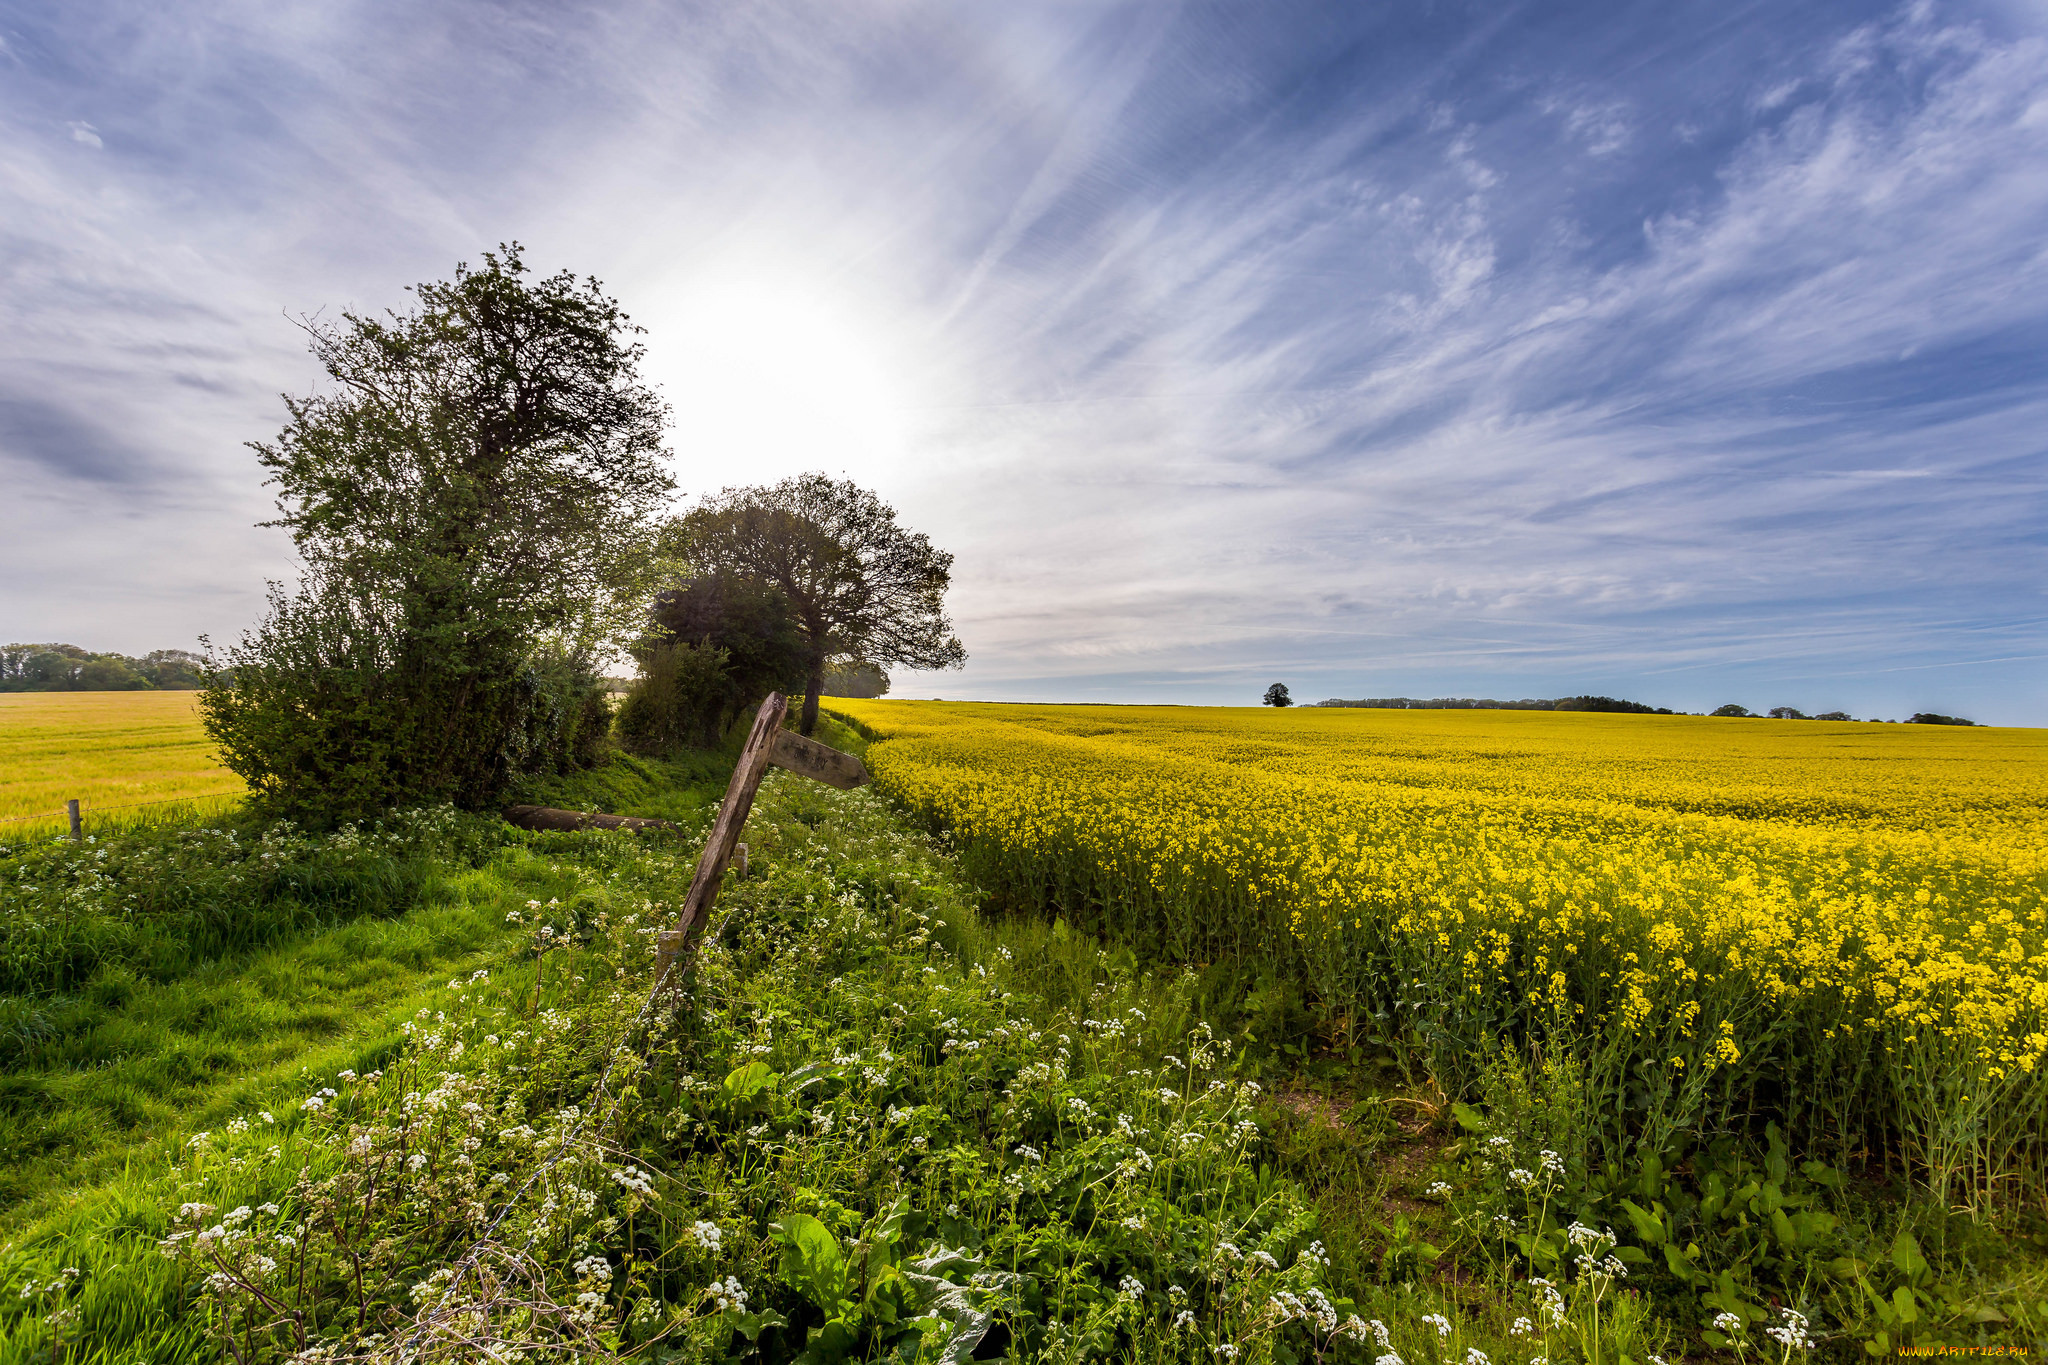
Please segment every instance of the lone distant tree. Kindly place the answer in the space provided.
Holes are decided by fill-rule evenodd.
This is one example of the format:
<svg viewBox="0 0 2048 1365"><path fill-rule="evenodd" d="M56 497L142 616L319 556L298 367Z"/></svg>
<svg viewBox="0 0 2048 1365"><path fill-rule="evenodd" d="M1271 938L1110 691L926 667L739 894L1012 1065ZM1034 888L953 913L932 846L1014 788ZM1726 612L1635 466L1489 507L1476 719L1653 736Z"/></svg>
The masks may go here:
<svg viewBox="0 0 2048 1365"><path fill-rule="evenodd" d="M1718 707L1709 714L1714 717L1737 717L1744 718L1753 717L1754 713L1747 708L1740 705L1731 703Z"/></svg>
<svg viewBox="0 0 2048 1365"><path fill-rule="evenodd" d="M767 487L729 488L703 502L676 523L677 555L700 572L732 574L771 586L782 594L805 641L806 691L800 729L812 733L828 665L842 659L928 670L963 666L967 655L943 609L953 556L932 546L928 538L897 525L896 512L869 490L809 472Z"/></svg>
<svg viewBox="0 0 2048 1365"><path fill-rule="evenodd" d="M1782 706L1769 709L1769 718L1802 720L1811 718L1795 708Z"/></svg>
<svg viewBox="0 0 2048 1365"><path fill-rule="evenodd" d="M1274 707L1287 707L1293 705L1289 691L1285 684L1276 682L1267 689L1263 695L1263 704Z"/></svg>

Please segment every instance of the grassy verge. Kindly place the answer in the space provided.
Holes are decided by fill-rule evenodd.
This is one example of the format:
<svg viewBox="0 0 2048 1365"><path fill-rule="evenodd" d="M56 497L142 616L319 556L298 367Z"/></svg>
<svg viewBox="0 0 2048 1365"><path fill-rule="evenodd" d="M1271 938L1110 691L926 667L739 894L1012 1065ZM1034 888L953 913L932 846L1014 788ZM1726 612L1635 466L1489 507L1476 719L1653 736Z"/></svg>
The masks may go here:
<svg viewBox="0 0 2048 1365"><path fill-rule="evenodd" d="M7 914L3 948L18 988L0 1001L0 1235L11 1249L79 1245L121 1221L136 1189L168 1170L193 1133L297 1100L307 1075L371 1069L401 1048L406 1020L448 993L443 981L497 968L524 948L506 913L573 893L583 875L542 837L527 837L490 822L454 820L461 838L420 839L381 829L311 840L232 817L198 829L156 821L77 846L48 839L14 847L0 863L0 909ZM533 793L542 800L696 821L715 799L730 759L715 755L677 763L628 761Z"/></svg>
<svg viewBox="0 0 2048 1365"><path fill-rule="evenodd" d="M1845 1360L1872 1354L1874 1309L1849 1321L1858 1282L1915 1321L1888 1340L2027 1345L2040 1273L1953 1221L1886 1203L1857 1215L1852 1192L1759 1153L1703 1152L1674 1172L1606 1171L1586 1155L1583 1106L1568 1074L1497 1064L1484 1105L1460 1112L1364 1059L1322 1055L1288 1032L1291 1004L1249 964L1162 970L1054 920L986 916L944 843L911 828L870 791L839 794L781 775L770 780L748 830L754 874L730 883L686 996L647 1008L652 932L672 914L693 864L691 849L602 832L536 836L472 873L503 878L488 905L513 934L494 962L419 994L391 1046L353 1058L325 1053L281 1098L214 1121L18 1232L3 1262L22 1296L0 1295L0 1360L213 1360L283 1360L316 1346L330 1359L632 1358L652 1361L1082 1359L1232 1362L1641 1362L1714 1352L1697 1296L1621 1201L1655 1212L1662 1237L1697 1226L1718 1265L1787 1266L1769 1204L1796 1236L1826 1236L1850 1277L1798 1285L1722 1337L1780 1362L1806 1350L1764 1336L1806 1313L1814 1348ZM662 783L662 770L618 768L556 795L558 805L631 797ZM636 795L702 824L702 792Z"/></svg>

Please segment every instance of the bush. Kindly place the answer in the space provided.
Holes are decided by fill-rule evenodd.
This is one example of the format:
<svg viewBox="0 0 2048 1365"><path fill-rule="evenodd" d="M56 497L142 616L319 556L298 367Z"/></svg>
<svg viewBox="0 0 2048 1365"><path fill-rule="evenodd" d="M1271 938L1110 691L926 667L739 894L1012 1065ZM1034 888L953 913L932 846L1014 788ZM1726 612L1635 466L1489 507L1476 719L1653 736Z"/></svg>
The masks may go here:
<svg viewBox="0 0 2048 1365"><path fill-rule="evenodd" d="M336 593L306 592L289 596L274 587L270 615L210 674L201 699L202 720L228 768L248 781L256 810L323 829L399 806L446 803L473 810L490 809L516 777L577 767L600 754L610 720L600 681L563 661L521 658L511 637L452 657Z"/></svg>
<svg viewBox="0 0 2048 1365"><path fill-rule="evenodd" d="M621 745L630 753L651 756L668 756L692 745L707 748L716 746L723 716L727 678L727 650L714 646L671 642L648 649L642 675L621 703L618 721Z"/></svg>

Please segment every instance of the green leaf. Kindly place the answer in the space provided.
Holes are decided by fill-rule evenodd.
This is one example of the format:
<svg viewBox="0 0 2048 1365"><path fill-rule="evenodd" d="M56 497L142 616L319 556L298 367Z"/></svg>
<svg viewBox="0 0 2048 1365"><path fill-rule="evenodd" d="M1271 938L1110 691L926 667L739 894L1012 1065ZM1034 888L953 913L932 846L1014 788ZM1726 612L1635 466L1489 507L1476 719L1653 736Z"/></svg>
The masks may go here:
<svg viewBox="0 0 2048 1365"><path fill-rule="evenodd" d="M1890 1258L1895 1267L1911 1282L1916 1282L1928 1272L1929 1267L1916 1241L1907 1230L1901 1229L1894 1241L1890 1254Z"/></svg>
<svg viewBox="0 0 2048 1365"><path fill-rule="evenodd" d="M799 1359L807 1365L836 1365L854 1355L859 1343L859 1333L856 1325L840 1317L832 1317L809 1333L805 1350Z"/></svg>
<svg viewBox="0 0 2048 1365"><path fill-rule="evenodd" d="M1463 1102L1455 1102L1452 1106L1452 1114L1457 1123L1466 1130L1475 1134L1485 1133L1486 1129L1485 1121L1478 1111Z"/></svg>
<svg viewBox="0 0 2048 1365"><path fill-rule="evenodd" d="M1667 1240L1663 1223L1661 1206L1657 1206L1656 1212L1645 1210L1630 1200L1624 1199L1620 1202L1640 1240L1652 1246L1663 1246Z"/></svg>
<svg viewBox="0 0 2048 1365"><path fill-rule="evenodd" d="M1676 1277L1687 1283L1697 1283L1702 1277L1701 1272L1680 1251L1675 1245L1667 1242L1662 1248L1667 1266Z"/></svg>
<svg viewBox="0 0 2048 1365"><path fill-rule="evenodd" d="M728 1103L737 1105L751 1102L779 1078L775 1072L764 1063L757 1060L746 1064L730 1072L722 1084L722 1093Z"/></svg>
<svg viewBox="0 0 2048 1365"><path fill-rule="evenodd" d="M771 1226L771 1234L784 1248L782 1273L786 1283L803 1293L818 1308L830 1316L845 1297L847 1277L843 1253L836 1237L814 1217L804 1214L794 1214Z"/></svg>
<svg viewBox="0 0 2048 1365"><path fill-rule="evenodd" d="M1899 1322L1908 1325L1915 1323L1920 1315L1911 1289L1906 1286L1899 1286L1893 1291L1892 1302Z"/></svg>
<svg viewBox="0 0 2048 1365"><path fill-rule="evenodd" d="M872 1241L885 1244L892 1244L903 1238L906 1221L913 1217L910 1195L902 1195L882 1216L869 1236Z"/></svg>
<svg viewBox="0 0 2048 1365"><path fill-rule="evenodd" d="M786 1320L772 1310L764 1310L760 1312L749 1312L730 1315L730 1319L733 1329L750 1341L755 1341L762 1330L769 1327L787 1326Z"/></svg>

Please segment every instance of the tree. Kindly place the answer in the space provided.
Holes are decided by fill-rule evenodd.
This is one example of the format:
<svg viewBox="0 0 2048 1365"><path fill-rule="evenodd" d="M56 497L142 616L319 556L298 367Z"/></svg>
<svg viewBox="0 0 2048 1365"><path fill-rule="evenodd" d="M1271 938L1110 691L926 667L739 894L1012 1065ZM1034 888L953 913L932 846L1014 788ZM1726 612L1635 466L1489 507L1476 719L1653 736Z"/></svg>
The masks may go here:
<svg viewBox="0 0 2048 1365"><path fill-rule="evenodd" d="M894 510L855 484L810 472L768 487L728 488L691 511L675 526L681 557L704 572L727 573L774 587L786 599L805 643L805 699L800 726L804 734L812 733L828 664L847 658L919 669L954 668L965 663L966 654L943 610L953 556L932 546L926 536L898 526Z"/></svg>
<svg viewBox="0 0 2048 1365"><path fill-rule="evenodd" d="M1908 724L1923 724L1974 727L1977 723L1967 719L1936 713L1916 713L1908 719Z"/></svg>
<svg viewBox="0 0 2048 1365"><path fill-rule="evenodd" d="M631 636L651 581L654 515L673 486L658 456L668 411L638 377L637 329L594 279L530 278L516 243L445 282L418 285L411 312L303 324L334 391L285 401L290 419L275 443L252 445L278 491L279 525L289 529L306 567L295 591L274 585L267 619L215 662L202 704L208 730L263 803L313 819L351 818L394 804L443 800L484 808L518 775L587 758L601 734L606 705L591 671L599 650Z"/></svg>
<svg viewBox="0 0 2048 1365"><path fill-rule="evenodd" d="M1813 719L1823 721L1844 722L1854 720L1848 713L1838 710L1816 714Z"/></svg>
<svg viewBox="0 0 2048 1365"><path fill-rule="evenodd" d="M1265 691L1262 699L1264 705L1275 707L1287 707L1293 705L1289 690L1285 684L1276 682Z"/></svg>
<svg viewBox="0 0 2048 1365"><path fill-rule="evenodd" d="M1731 703L1718 707L1709 714L1714 717L1753 717L1754 713L1740 705Z"/></svg>
<svg viewBox="0 0 2048 1365"><path fill-rule="evenodd" d="M790 690L803 685L808 649L782 593L768 585L725 573L696 577L657 595L649 612L648 633L635 650L644 674L629 694L621 714L622 735L637 752L658 752L685 741L712 748L732 719L771 690Z"/></svg>
<svg viewBox="0 0 2048 1365"><path fill-rule="evenodd" d="M1795 707L1772 707L1768 713L1769 718L1782 719L1810 719L1805 713L1798 711Z"/></svg>

